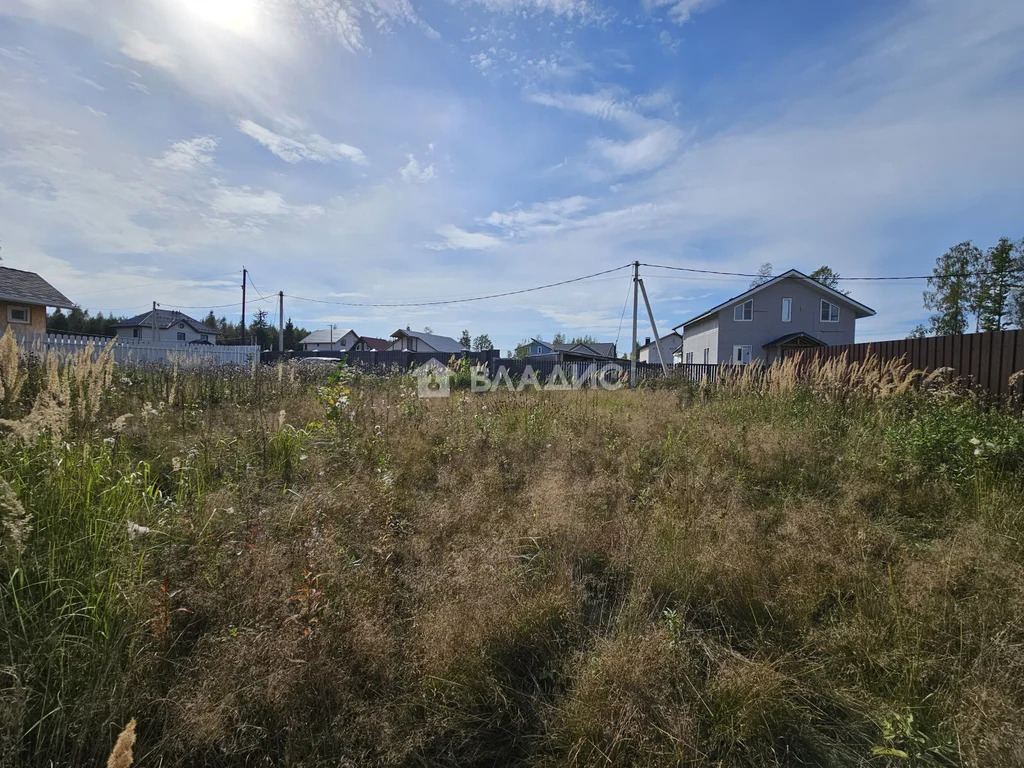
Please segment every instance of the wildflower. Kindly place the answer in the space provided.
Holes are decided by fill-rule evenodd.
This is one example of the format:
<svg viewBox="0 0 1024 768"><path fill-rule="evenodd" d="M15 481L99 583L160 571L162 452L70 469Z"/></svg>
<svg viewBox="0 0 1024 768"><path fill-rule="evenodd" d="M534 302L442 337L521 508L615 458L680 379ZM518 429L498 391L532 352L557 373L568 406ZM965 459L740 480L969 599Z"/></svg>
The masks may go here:
<svg viewBox="0 0 1024 768"><path fill-rule="evenodd" d="M130 538L134 539L152 532L152 529L148 527L139 525L128 520L127 525L128 534Z"/></svg>
<svg viewBox="0 0 1024 768"><path fill-rule="evenodd" d="M968 442L972 445L976 446L980 445L981 441L980 439L976 437L972 437Z"/></svg>
<svg viewBox="0 0 1024 768"><path fill-rule="evenodd" d="M975 448L973 452L975 456L981 456L983 452L980 448Z"/></svg>

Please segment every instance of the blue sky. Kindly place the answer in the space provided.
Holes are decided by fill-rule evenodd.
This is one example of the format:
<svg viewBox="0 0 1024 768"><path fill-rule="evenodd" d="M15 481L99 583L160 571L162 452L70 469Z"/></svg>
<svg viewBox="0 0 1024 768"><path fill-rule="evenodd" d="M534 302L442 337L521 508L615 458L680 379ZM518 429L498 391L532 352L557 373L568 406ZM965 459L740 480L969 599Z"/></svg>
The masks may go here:
<svg viewBox="0 0 1024 768"><path fill-rule="evenodd" d="M344 302L393 302L487 294L570 278L633 261L751 272L763 261L807 271L826 263L845 275L926 273L946 247L968 238L982 245L1024 234L1024 153L1020 149L1024 113L1024 4L1013 0L871 2L676 0L615 4L576 0L489 0L422 3L386 0L7 0L0 12L0 236L5 265L39 271L81 306L128 315L150 304L204 308L238 301L241 264L248 266L258 291ZM561 331L628 343L628 319L618 331L629 278L622 275L480 304L384 309L286 300L286 313L308 328L337 324L382 337L405 325L457 336L464 327L508 349L522 338ZM659 327L665 329L746 288L745 279L713 279L645 269ZM859 323L860 340L901 336L924 317L920 283L847 284L878 316Z"/></svg>

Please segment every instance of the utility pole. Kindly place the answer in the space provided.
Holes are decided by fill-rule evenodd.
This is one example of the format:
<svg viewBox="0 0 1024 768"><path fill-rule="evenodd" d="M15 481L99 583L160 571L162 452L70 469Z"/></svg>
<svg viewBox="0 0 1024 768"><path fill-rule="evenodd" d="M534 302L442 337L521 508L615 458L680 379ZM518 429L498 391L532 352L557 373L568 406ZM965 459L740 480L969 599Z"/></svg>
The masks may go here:
<svg viewBox="0 0 1024 768"><path fill-rule="evenodd" d="M151 322L152 328L152 339L154 342L158 340L157 307L157 302L154 300L152 304Z"/></svg>
<svg viewBox="0 0 1024 768"><path fill-rule="evenodd" d="M638 307L639 267L639 261L634 261L633 287L634 289L632 323L632 352L630 362L630 371L629 380L630 388L635 388L636 384L636 364L638 353L637 335Z"/></svg>
<svg viewBox="0 0 1024 768"><path fill-rule="evenodd" d="M658 353L664 375L668 374L667 364L666 364L659 334L643 280L639 279L639 286L643 296L644 301L654 335L655 343Z"/></svg>
<svg viewBox="0 0 1024 768"><path fill-rule="evenodd" d="M247 270L243 265L243 281L241 286L242 290L241 324L241 342L244 347L246 338L246 326L245 322Z"/></svg>
<svg viewBox="0 0 1024 768"><path fill-rule="evenodd" d="M284 349L284 339L283 335L284 331L284 322L283 299L283 291L279 291L279 328L278 351L283 353Z"/></svg>

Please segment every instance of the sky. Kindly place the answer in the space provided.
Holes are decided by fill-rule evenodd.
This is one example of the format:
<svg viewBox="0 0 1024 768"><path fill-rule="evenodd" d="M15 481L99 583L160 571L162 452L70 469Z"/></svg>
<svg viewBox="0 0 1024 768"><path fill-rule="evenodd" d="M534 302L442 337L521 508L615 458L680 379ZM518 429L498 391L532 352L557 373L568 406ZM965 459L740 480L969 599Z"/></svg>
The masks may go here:
<svg viewBox="0 0 1024 768"><path fill-rule="evenodd" d="M5 0L0 7L0 251L5 266L37 271L84 309L130 316L154 302L203 317L207 311L238 318L242 265L250 270L249 312L265 307L276 318L276 292L285 292L285 315L309 329L337 326L380 337L407 326L457 337L463 327L507 350L524 338L587 335L629 346L629 270L559 287L480 302L411 307L357 306L474 297L561 281L633 262L754 273L762 262L807 272L825 264L846 276L927 274L945 249L966 239L987 247L1001 236L1024 237L1024 3L1014 0L648 0L617 4L590 0ZM746 288L750 280L641 268L661 333ZM858 322L858 341L899 338L925 318L919 281L844 284L878 315ZM642 315L639 337L652 335Z"/></svg>

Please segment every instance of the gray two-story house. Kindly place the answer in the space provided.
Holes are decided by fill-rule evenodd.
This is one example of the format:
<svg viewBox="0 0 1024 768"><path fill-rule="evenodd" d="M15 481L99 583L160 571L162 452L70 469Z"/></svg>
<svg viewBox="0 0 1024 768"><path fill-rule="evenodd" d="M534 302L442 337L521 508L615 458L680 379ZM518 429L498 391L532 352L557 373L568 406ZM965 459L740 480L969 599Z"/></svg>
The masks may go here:
<svg viewBox="0 0 1024 768"><path fill-rule="evenodd" d="M855 320L877 314L874 310L796 270L789 270L683 323L674 329L683 335L682 362L712 364L725 363L746 364L756 360L770 364L800 350L821 346L855 343Z"/></svg>

